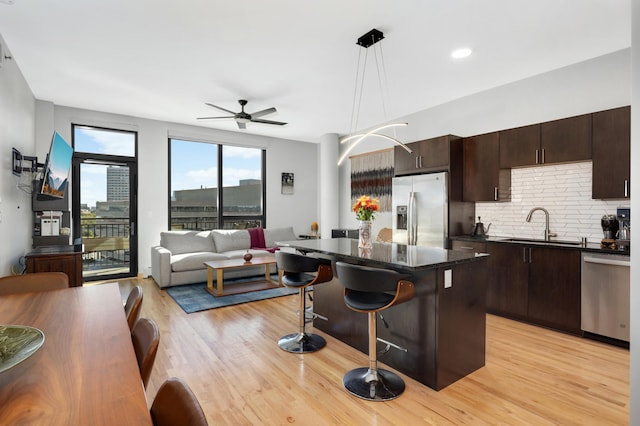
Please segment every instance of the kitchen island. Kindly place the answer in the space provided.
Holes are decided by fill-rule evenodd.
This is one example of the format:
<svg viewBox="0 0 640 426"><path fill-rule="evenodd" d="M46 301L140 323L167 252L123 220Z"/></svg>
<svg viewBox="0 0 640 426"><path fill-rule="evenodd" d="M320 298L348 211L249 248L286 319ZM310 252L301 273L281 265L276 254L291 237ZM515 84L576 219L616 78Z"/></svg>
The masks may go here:
<svg viewBox="0 0 640 426"><path fill-rule="evenodd" d="M393 348L378 357L379 361L436 390L440 390L485 365L485 339L486 311L485 300L487 255L392 243L374 243L371 250L364 251L358 248L356 239L335 238L325 239L278 242L279 246L287 246L312 255L349 263L394 270L410 274L415 287L415 296L412 300L384 311L378 329L378 337L404 348L406 352ZM368 350L367 315L350 310L344 305L343 288L337 276L330 282L314 286L313 299L314 312L328 319L315 318L313 326L367 354ZM351 366L344 366L346 372ZM379 343L379 351L383 346Z"/></svg>

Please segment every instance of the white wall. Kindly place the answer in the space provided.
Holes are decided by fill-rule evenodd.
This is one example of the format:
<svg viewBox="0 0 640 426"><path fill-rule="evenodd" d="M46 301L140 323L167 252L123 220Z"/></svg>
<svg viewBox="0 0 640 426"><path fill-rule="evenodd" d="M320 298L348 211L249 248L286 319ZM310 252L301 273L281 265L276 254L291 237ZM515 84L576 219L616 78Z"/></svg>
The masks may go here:
<svg viewBox="0 0 640 426"><path fill-rule="evenodd" d="M2 149L2 168L0 172L0 275L10 275L12 266L18 267L21 258L25 253L25 249L31 246L31 203L30 196L25 192L18 189L18 184L23 183L28 184L30 179L21 179L13 176L11 165L12 159L11 148L15 146L23 155L30 156L35 155L34 149L35 113L35 100L29 87L15 61L6 58L0 68L0 149ZM9 49L0 35L0 41L6 56L12 55Z"/></svg>
<svg viewBox="0 0 640 426"><path fill-rule="evenodd" d="M631 372L630 425L640 425L640 351L637 346L640 341L640 309L635 309L640 307L640 252L637 245L638 237L636 234L636 247L631 253L631 342L631 353L630 366ZM632 0L632 67L634 71L632 75L631 126L631 182L640 182L640 143L640 7L640 0ZM640 211L640 196L637 195L640 187L634 188L636 196L631 199L631 210L636 212L635 219ZM637 220L632 219L637 234Z"/></svg>
<svg viewBox="0 0 640 426"><path fill-rule="evenodd" d="M318 145L309 143L257 136L238 132L228 132L201 127L170 123L60 106L49 108L43 107L38 109L38 123L50 123L52 127L42 132L49 135L55 130L71 141L71 123L138 131L138 249L139 272L146 273L150 265L150 247L159 243L160 232L168 229L168 137L175 137L191 140L263 148L267 149L267 227L292 226L297 234L308 232L311 222L317 220L317 167ZM294 195L281 195L281 172L295 173ZM38 152L46 156L49 140L38 139Z"/></svg>

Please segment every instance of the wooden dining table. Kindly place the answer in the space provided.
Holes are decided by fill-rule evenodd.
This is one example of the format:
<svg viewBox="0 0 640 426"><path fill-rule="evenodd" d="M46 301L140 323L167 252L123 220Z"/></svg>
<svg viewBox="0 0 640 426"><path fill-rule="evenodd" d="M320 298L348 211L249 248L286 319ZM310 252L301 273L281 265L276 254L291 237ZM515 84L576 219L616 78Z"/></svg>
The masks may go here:
<svg viewBox="0 0 640 426"><path fill-rule="evenodd" d="M117 283L112 283L50 291L0 296L0 325L24 325L38 328L45 334L44 344L30 357L0 374L0 424L94 425L147 425L152 423Z"/></svg>

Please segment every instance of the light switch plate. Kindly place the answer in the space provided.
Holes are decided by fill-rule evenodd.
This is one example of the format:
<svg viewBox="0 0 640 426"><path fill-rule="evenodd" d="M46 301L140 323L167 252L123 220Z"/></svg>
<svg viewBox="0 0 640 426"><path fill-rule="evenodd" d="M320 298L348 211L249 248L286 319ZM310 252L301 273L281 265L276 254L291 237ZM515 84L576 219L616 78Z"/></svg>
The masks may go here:
<svg viewBox="0 0 640 426"><path fill-rule="evenodd" d="M451 288L452 286L452 270L450 269L448 269L444 271L444 288Z"/></svg>

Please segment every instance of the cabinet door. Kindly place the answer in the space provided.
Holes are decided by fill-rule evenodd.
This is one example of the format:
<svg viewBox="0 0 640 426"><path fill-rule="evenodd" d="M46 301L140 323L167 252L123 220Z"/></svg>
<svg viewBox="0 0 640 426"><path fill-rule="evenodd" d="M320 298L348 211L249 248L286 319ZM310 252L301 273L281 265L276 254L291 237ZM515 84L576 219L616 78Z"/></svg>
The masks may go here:
<svg viewBox="0 0 640 426"><path fill-rule="evenodd" d="M540 124L526 126L502 131L499 132L500 146L500 157L499 168L505 169L515 167L535 165L539 163L540 149Z"/></svg>
<svg viewBox="0 0 640 426"><path fill-rule="evenodd" d="M526 318L528 307L528 273L529 265L525 256L526 248L518 245L511 244L487 243L486 248L490 256L488 260L489 272L487 291L487 312L522 319Z"/></svg>
<svg viewBox="0 0 640 426"><path fill-rule="evenodd" d="M580 334L580 301L581 297L580 268L580 251L548 248L530 247L530 255L528 297L528 316L532 321L561 330Z"/></svg>
<svg viewBox="0 0 640 426"><path fill-rule="evenodd" d="M592 198L597 199L617 199L630 198L630 106L599 112L592 114L593 126L593 138L592 153L593 157Z"/></svg>
<svg viewBox="0 0 640 426"><path fill-rule="evenodd" d="M499 198L498 190L499 186L499 135L497 131L492 133L465 138L462 143L463 149L463 201L497 201Z"/></svg>
<svg viewBox="0 0 640 426"><path fill-rule="evenodd" d="M450 150L449 136L442 136L426 140L420 142L420 153L421 157L420 162L420 168L424 170L433 169L448 169L450 157L449 148Z"/></svg>
<svg viewBox="0 0 640 426"><path fill-rule="evenodd" d="M402 147L398 146L394 146L394 174L397 176L408 174L416 173L418 166L418 161L420 154L420 144L413 142L406 145L413 150L413 154L408 152Z"/></svg>
<svg viewBox="0 0 640 426"><path fill-rule="evenodd" d="M592 121L591 114L586 114L578 116L547 122L541 124L541 136L540 140L541 152L541 157L539 162L544 164L577 161L586 161L591 159L592 155L591 149L592 133Z"/></svg>

